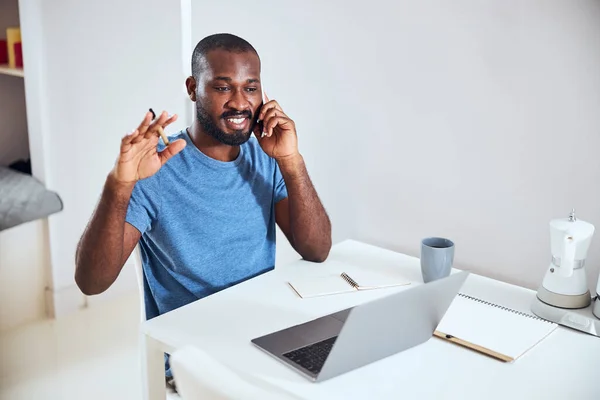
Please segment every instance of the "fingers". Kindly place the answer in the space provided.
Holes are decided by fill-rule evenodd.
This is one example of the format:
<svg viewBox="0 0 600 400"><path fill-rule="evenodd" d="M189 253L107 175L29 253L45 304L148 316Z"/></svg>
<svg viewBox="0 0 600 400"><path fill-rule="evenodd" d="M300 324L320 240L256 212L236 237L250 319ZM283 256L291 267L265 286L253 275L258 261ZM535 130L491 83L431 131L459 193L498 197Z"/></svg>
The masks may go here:
<svg viewBox="0 0 600 400"><path fill-rule="evenodd" d="M132 144L138 143L145 139L152 137L154 135L159 136L159 126L163 128L163 130L178 119L178 115L176 114L169 116L165 110L153 122L151 119L153 115L149 112L147 113L142 123L138 129L139 133L137 137L132 140Z"/></svg>
<svg viewBox="0 0 600 400"><path fill-rule="evenodd" d="M286 118L290 118L280 109L276 108L270 108L266 113L263 119L262 119L265 123L269 121L272 117L282 116Z"/></svg>
<svg viewBox="0 0 600 400"><path fill-rule="evenodd" d="M266 136L268 137L272 136L275 127L279 127L284 130L293 129L293 121L286 117L280 116L276 116L271 118L267 121L265 121L264 128L264 132L266 132Z"/></svg>
<svg viewBox="0 0 600 400"><path fill-rule="evenodd" d="M158 154L161 160L162 166L171 158L185 148L187 142L183 139L179 139L169 143L171 144Z"/></svg>
<svg viewBox="0 0 600 400"><path fill-rule="evenodd" d="M175 114L170 117L169 117L163 126L163 128L165 128L169 125L174 122L178 119L178 115L176 114Z"/></svg>
<svg viewBox="0 0 600 400"><path fill-rule="evenodd" d="M134 131L125 135L122 139L122 145L126 145L131 143L139 134L139 130L137 129L134 130Z"/></svg>
<svg viewBox="0 0 600 400"><path fill-rule="evenodd" d="M276 101L272 100L274 101L269 101L265 103L262 107L258 117L259 118L257 119L261 121L265 119L265 114L272 109L274 109L278 110L283 113L283 111L279 104Z"/></svg>
<svg viewBox="0 0 600 400"><path fill-rule="evenodd" d="M158 131L158 132L162 139L164 144L168 146L170 144L167 136L164 132L164 128L177 119L177 115L174 115L170 117L162 124L157 124L156 127Z"/></svg>
<svg viewBox="0 0 600 400"><path fill-rule="evenodd" d="M265 92L264 96L265 96L266 103L262 106L258 117L258 121L263 123L257 124L263 126L262 131L260 134L261 137L268 136L272 136L272 129L269 131L267 128L269 120L270 120L276 117L283 117L289 119L283 111L281 107L277 102L269 99Z"/></svg>
<svg viewBox="0 0 600 400"><path fill-rule="evenodd" d="M146 132L152 121L152 113L148 112L146 112L143 119L138 127L139 133L143 136Z"/></svg>
<svg viewBox="0 0 600 400"><path fill-rule="evenodd" d="M159 135L158 126L164 127L169 117L168 113L164 110L149 126L146 132L145 131L145 136L148 137L151 135Z"/></svg>
<svg viewBox="0 0 600 400"><path fill-rule="evenodd" d="M283 124L283 120L287 120L293 124L293 122L283 111L279 105L276 101L271 101L265 105L261 111L263 124L263 128L261 133L261 137L266 136L270 137L273 133L273 128L278 125L285 129L288 124ZM282 120L277 118L284 118ZM274 120L276 122L270 122Z"/></svg>
<svg viewBox="0 0 600 400"><path fill-rule="evenodd" d="M282 111L276 108L270 108L272 109L268 110L264 117L263 122L262 124L258 124L263 126L261 134L261 136L270 136L269 132L267 131L267 127L270 120L277 117L282 117L290 119Z"/></svg>
<svg viewBox="0 0 600 400"><path fill-rule="evenodd" d="M140 130L136 129L132 132L127 134L123 137L121 142L120 151L122 154L128 152L131 148L133 145L133 143L131 143L139 137L139 131Z"/></svg>

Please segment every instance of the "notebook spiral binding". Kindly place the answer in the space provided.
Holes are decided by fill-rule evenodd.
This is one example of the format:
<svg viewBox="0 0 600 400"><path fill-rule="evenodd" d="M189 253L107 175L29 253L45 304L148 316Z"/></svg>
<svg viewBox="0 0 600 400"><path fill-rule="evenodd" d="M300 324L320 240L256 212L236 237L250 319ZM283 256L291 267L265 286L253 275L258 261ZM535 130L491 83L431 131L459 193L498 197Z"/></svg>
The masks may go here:
<svg viewBox="0 0 600 400"><path fill-rule="evenodd" d="M356 288L358 287L358 284L349 276L345 273L342 273L341 275L343 279L347 281L350 285Z"/></svg>
<svg viewBox="0 0 600 400"><path fill-rule="evenodd" d="M504 310L519 315L532 319L548 323L552 323L551 322L533 315L523 312L522 312L506 307L493 303L482 300L482 299L467 295L463 293L458 293L459 296L484 304Z"/></svg>

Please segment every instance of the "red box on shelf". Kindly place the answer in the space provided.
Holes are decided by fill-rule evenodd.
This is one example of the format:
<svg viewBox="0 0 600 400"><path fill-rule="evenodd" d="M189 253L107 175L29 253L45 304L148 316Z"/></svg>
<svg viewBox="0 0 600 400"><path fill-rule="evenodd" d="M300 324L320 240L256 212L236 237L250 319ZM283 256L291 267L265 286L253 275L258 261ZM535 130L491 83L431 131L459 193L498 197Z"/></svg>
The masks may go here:
<svg viewBox="0 0 600 400"><path fill-rule="evenodd" d="M7 40L4 39L0 39L0 64L8 64L8 51Z"/></svg>
<svg viewBox="0 0 600 400"><path fill-rule="evenodd" d="M15 56L15 63L17 68L23 68L23 64L22 47L22 42L17 42L14 44Z"/></svg>

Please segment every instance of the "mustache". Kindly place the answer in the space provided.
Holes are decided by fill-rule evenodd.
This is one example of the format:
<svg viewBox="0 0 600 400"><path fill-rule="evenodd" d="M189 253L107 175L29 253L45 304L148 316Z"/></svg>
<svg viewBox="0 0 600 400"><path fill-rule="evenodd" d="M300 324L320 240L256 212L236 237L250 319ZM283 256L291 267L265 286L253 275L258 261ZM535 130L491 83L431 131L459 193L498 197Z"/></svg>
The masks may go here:
<svg viewBox="0 0 600 400"><path fill-rule="evenodd" d="M227 111L222 114L221 115L220 119L245 117L251 119L252 119L252 114L250 111L246 110L247 111Z"/></svg>

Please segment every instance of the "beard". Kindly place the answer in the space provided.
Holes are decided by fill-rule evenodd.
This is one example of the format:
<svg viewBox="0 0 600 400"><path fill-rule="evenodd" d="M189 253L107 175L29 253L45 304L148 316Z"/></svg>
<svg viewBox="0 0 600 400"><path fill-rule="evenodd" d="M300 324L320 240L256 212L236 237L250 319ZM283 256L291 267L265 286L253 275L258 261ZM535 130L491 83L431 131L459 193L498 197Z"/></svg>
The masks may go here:
<svg viewBox="0 0 600 400"><path fill-rule="evenodd" d="M254 128L255 124L254 117L250 111L243 111L239 112L235 111L228 111L223 113L219 118L222 119L240 117L247 117L250 121L250 127L248 131L238 130L231 133L227 133L220 129L199 102L196 102L197 114L197 120L205 133L222 143L231 146L238 146L248 141Z"/></svg>

